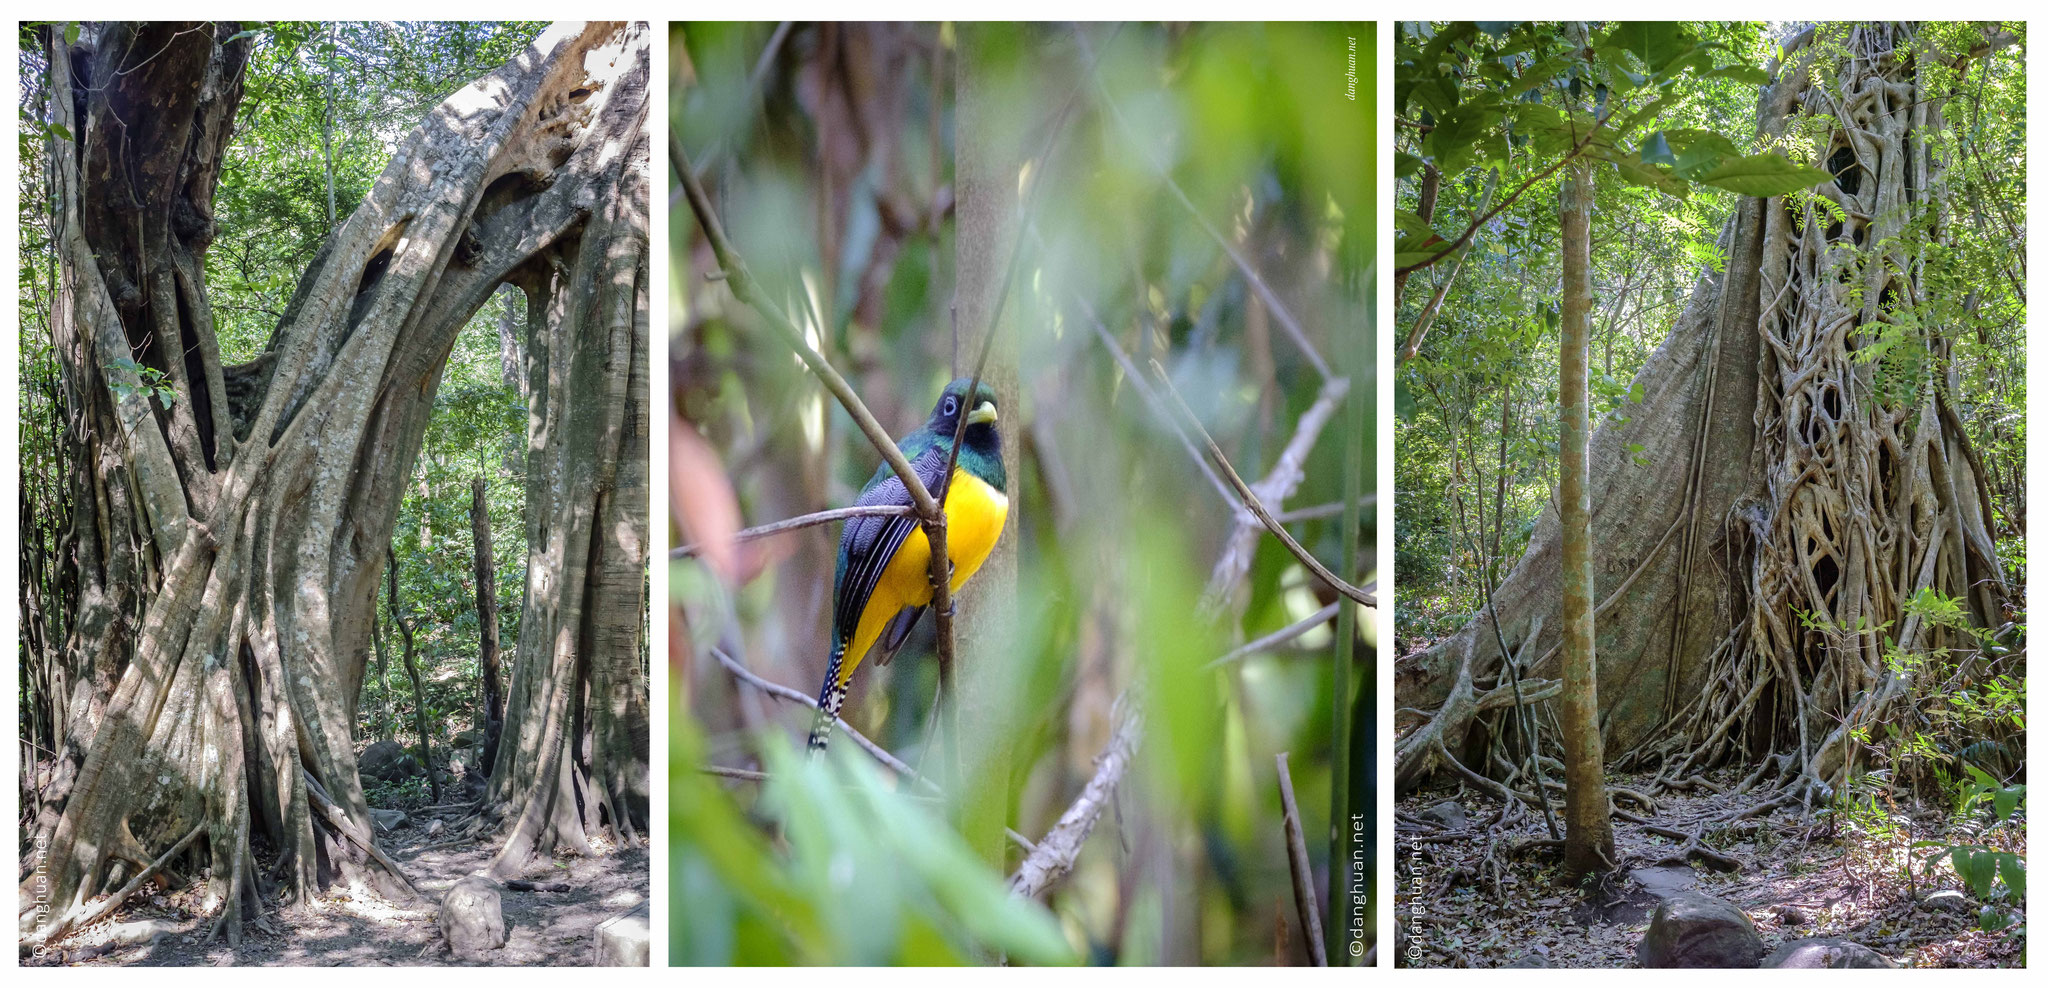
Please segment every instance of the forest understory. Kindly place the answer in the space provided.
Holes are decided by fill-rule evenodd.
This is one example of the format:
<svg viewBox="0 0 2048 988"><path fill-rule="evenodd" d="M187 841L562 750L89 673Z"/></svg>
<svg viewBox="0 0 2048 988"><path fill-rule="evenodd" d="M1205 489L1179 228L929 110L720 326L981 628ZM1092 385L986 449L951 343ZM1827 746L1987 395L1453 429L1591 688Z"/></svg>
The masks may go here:
<svg viewBox="0 0 2048 988"><path fill-rule="evenodd" d="M1658 902L1680 892L1698 892L1732 902L1751 919L1767 953L1793 941L1833 937L1866 946L1898 967L2008 967L2024 963L2024 923L1994 933L1980 929L1980 909L1966 885L1947 864L1923 873L1916 842L1963 843L1981 839L1941 807L1900 802L1880 815L1830 812L1806 817L1785 809L1750 815L1776 798L1770 791L1735 794L1747 769L1725 768L1702 776L1728 794L1701 787L1658 797L1652 808L1631 797L1651 790L1650 776L1610 776L1610 792L1625 810L1615 814L1616 871L1582 885L1563 876L1540 811L1521 804L1504 812L1498 797L1449 781L1412 792L1396 803L1397 930L1404 965L1442 967L1638 967L1637 953ZM1999 828L1999 841L2017 850L2026 844L2024 822Z"/></svg>

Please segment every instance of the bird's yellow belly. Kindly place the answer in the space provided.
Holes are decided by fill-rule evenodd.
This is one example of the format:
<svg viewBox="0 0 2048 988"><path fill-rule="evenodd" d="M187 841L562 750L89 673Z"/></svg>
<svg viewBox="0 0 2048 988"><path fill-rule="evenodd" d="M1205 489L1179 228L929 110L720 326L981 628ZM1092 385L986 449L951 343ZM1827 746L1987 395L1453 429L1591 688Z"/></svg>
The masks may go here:
<svg viewBox="0 0 2048 988"><path fill-rule="evenodd" d="M997 542L1006 520L1008 504L1006 495L967 471L956 468L949 484L944 507L947 519L947 553L954 567L949 587L955 594L983 564ZM860 619L840 669L839 680L843 685L891 620L903 608L929 605L932 596L929 572L930 546L922 525L910 531L882 573Z"/></svg>

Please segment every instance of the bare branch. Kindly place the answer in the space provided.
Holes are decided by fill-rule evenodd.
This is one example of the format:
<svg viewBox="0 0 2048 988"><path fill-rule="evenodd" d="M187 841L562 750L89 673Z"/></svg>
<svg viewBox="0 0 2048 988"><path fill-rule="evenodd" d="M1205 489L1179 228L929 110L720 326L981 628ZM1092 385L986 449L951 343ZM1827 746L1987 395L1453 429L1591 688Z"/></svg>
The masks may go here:
<svg viewBox="0 0 2048 988"><path fill-rule="evenodd" d="M1328 967L1328 962L1321 923L1316 904L1312 873L1288 766L1288 753L1282 752L1276 756L1278 783L1283 809L1283 824L1295 902L1310 956L1316 967Z"/></svg>
<svg viewBox="0 0 2048 988"><path fill-rule="evenodd" d="M1179 411L1206 446L1210 456L1256 518L1312 573L1343 595L1369 607L1377 607L1375 595L1337 576L1305 549L1266 508L1257 492L1240 477L1172 384L1163 367L1155 360L1152 365L1155 374ZM1264 483L1273 485L1286 493L1299 483L1302 463L1321 429L1341 402L1349 382L1343 377L1327 381L1316 403L1302 417L1295 436ZM1218 565L1203 599L1214 603L1250 566L1250 552L1232 553L1228 550ZM1232 540L1236 543L1246 527L1241 525ZM1241 560L1233 563L1233 554Z"/></svg>
<svg viewBox="0 0 2048 988"><path fill-rule="evenodd" d="M808 514L739 531L733 537L734 543L751 541L802 528L822 525L855 517L874 516L911 516L916 513L912 507L896 505L859 505ZM670 559L692 558L704 548L694 544L674 548L670 553Z"/></svg>
<svg viewBox="0 0 2048 988"><path fill-rule="evenodd" d="M1326 623L1338 613L1342 602L1333 602L1305 618L1275 632L1241 646L1210 662L1205 668L1214 668L1275 647L1298 637Z"/></svg>
<svg viewBox="0 0 2048 988"><path fill-rule="evenodd" d="M1012 892L1028 898L1035 897L1049 889L1071 870L1086 840L1120 782L1142 736L1142 716L1133 702L1125 712L1107 747L1097 761L1095 773L1076 800L1029 853L1009 881ZM1128 694L1116 705L1123 706Z"/></svg>
<svg viewBox="0 0 2048 988"><path fill-rule="evenodd" d="M816 709L817 700L801 691L766 680L747 669L719 648L713 647L709 651L736 679L767 694ZM893 771L937 791L939 787L883 748L855 730L842 719L835 719L835 726L858 745Z"/></svg>
<svg viewBox="0 0 2048 988"><path fill-rule="evenodd" d="M23 940L24 947L33 947L59 940L73 928L87 928L113 912L146 882L157 874L207 828L202 821L150 864L110 896L73 919L68 916L60 918L41 931Z"/></svg>

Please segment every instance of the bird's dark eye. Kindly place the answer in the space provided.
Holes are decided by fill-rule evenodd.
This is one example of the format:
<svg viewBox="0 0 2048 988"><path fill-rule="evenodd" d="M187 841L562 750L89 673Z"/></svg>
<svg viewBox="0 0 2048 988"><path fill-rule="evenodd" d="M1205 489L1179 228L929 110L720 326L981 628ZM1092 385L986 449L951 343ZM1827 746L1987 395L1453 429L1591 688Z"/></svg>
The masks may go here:
<svg viewBox="0 0 2048 988"><path fill-rule="evenodd" d="M950 396L945 399L943 407L944 414L948 416L956 415L958 408L956 399Z"/></svg>

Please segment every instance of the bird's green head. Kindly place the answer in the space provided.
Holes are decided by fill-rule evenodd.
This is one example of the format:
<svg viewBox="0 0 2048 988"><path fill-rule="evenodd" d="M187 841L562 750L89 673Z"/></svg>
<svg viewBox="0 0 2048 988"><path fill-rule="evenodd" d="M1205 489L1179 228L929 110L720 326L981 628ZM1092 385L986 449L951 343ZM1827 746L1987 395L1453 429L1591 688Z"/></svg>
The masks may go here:
<svg viewBox="0 0 2048 988"><path fill-rule="evenodd" d="M950 441L962 419L966 422L960 457L961 463L999 486L1002 468L996 392L988 382L982 382L970 392L971 379L962 378L952 381L942 392L925 427L943 443Z"/></svg>

